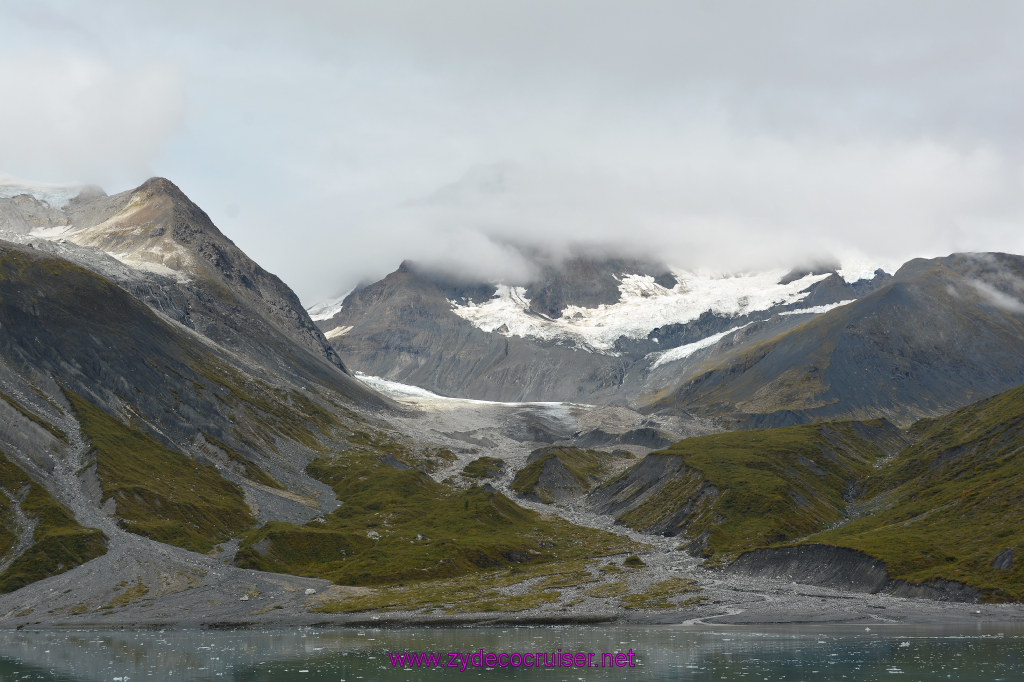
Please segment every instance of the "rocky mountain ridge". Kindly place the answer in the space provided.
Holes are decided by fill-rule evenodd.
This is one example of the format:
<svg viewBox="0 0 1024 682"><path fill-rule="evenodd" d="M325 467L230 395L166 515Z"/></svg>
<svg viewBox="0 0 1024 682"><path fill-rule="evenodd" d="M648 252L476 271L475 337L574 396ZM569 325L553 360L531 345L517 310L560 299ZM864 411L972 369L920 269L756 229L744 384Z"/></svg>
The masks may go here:
<svg viewBox="0 0 1024 682"><path fill-rule="evenodd" d="M130 267L120 283L173 319L215 341L255 359L294 354L296 346L344 371L344 366L304 310L295 294L277 277L269 273L242 253L179 188L164 178L152 178L135 189L109 196L93 187L49 205L44 191L41 199L28 192L0 199L0 228L20 236L21 243L48 241L94 248ZM315 366L303 358L310 371Z"/></svg>
<svg viewBox="0 0 1024 682"><path fill-rule="evenodd" d="M690 413L743 426L772 426L824 418L888 418L901 423L945 412L1023 382L1020 346L1022 258L1004 254L956 254L946 258L909 261L892 276L878 269L870 278L847 282L837 270L775 272L726 277L674 271L671 289L657 283L652 275L617 271L625 262L612 260L599 264L569 263L557 281L564 288L575 271L618 288L618 298L587 307L567 302L556 317L537 312L526 292L543 290L540 283L519 287L450 281L408 262L385 279L350 293L330 317L316 321L340 356L360 372L423 387L445 395L498 400L562 400L621 405L650 412Z"/></svg>

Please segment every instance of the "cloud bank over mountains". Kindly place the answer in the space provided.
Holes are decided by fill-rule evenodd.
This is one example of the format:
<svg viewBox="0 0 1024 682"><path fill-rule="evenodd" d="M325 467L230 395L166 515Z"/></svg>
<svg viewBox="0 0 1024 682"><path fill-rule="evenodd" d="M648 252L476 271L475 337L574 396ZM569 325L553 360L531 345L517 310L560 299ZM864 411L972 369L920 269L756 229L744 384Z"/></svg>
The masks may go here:
<svg viewBox="0 0 1024 682"><path fill-rule="evenodd" d="M850 253L881 262L961 250L1024 251L1024 147L1018 133L1024 102L1016 77L1024 63L1024 8L1015 2L987 3L985 13L956 2L759 3L591 2L362 2L132 3L116 0L97 6L43 1L29 6L0 6L0 82L11 104L0 111L0 172L34 180L92 182L118 192L153 174L171 177L248 253L290 283L309 303L390 271L405 257L502 280L523 277L531 265L509 244L540 244L560 254L582 243L655 255L678 266L740 270Z"/></svg>

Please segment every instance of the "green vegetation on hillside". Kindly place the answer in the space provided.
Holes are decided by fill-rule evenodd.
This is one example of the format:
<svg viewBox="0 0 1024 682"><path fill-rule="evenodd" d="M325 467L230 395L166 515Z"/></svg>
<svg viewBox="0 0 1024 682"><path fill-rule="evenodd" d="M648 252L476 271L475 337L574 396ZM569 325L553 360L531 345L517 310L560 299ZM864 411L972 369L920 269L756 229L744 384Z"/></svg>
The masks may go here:
<svg viewBox="0 0 1024 682"><path fill-rule="evenodd" d="M7 593L41 579L61 573L106 553L106 537L100 530L83 527L76 522L70 512L43 487L30 479L24 471L0 452L0 516L3 520L0 537L1 556L13 549L17 539L11 522L14 512L9 494L17 500L24 496L20 503L21 511L35 523L31 546L0 575L0 593Z"/></svg>
<svg viewBox="0 0 1024 682"><path fill-rule="evenodd" d="M963 582L980 589L991 600L1024 600L1024 386L940 418L921 423L913 429L920 440L866 479L866 491L855 510L859 517L838 528L814 535L807 540L859 549L885 562L892 576L914 582L943 579ZM1003 570L994 565L996 557L1004 553L1014 556Z"/></svg>
<svg viewBox="0 0 1024 682"><path fill-rule="evenodd" d="M881 454L873 437L886 438L893 427L881 421L869 423L834 423L716 434L687 439L647 457L652 458L678 458L684 465L673 479L658 482L652 493L620 514L619 519L628 526L643 530L664 521L692 504L691 512L678 521L677 530L689 541L706 536L705 551L716 562L730 558L747 549L802 538L844 518L847 503L844 496L854 483L866 477ZM640 465L605 484L625 486ZM701 494L712 485L717 494Z"/></svg>
<svg viewBox="0 0 1024 682"><path fill-rule="evenodd" d="M93 448L104 501L114 498L119 523L124 529L159 541L204 553L249 527L252 522L242 491L220 475L214 467L196 462L179 452L167 448L150 435L126 425L71 391L65 392Z"/></svg>
<svg viewBox="0 0 1024 682"><path fill-rule="evenodd" d="M394 449L386 453L364 450L347 452L312 462L306 472L332 486L343 504L335 511L304 526L275 522L247 534L235 558L238 566L328 578L341 585L381 585L446 578L521 564L615 554L630 551L634 544L611 533L583 528L524 509L501 494L476 487L461 491L436 482L419 469L392 466L389 456L408 466L403 451Z"/></svg>
<svg viewBox="0 0 1024 682"><path fill-rule="evenodd" d="M541 481L542 474L547 466L560 466L582 493L586 492L595 486L607 474L609 469L607 461L610 456L606 453L570 447L552 446L536 451L530 456L535 458L517 473L510 487L515 492L522 495L534 495L541 501L549 504L555 501L554 492Z"/></svg>
<svg viewBox="0 0 1024 682"><path fill-rule="evenodd" d="M504 466L503 460L488 456L484 456L473 460L464 467L461 473L461 477L472 479L490 479L494 478L500 474Z"/></svg>

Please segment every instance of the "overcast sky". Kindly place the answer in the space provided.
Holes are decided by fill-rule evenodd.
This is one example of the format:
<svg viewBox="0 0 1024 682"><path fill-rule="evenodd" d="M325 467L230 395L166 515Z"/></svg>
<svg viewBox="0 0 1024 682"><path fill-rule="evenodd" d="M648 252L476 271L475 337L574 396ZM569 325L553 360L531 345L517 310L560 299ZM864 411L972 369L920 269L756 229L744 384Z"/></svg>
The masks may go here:
<svg viewBox="0 0 1024 682"><path fill-rule="evenodd" d="M0 172L36 181L98 183L110 193L134 187L153 174L174 180L248 254L291 285L307 305L392 270L405 258L450 264L468 273L507 280L525 276L526 266L508 242L541 243L561 254L582 241L657 256L679 266L739 269L792 263L830 253L884 261L963 250L1024 251L1024 2L726 2L555 0L173 1L0 0Z"/></svg>

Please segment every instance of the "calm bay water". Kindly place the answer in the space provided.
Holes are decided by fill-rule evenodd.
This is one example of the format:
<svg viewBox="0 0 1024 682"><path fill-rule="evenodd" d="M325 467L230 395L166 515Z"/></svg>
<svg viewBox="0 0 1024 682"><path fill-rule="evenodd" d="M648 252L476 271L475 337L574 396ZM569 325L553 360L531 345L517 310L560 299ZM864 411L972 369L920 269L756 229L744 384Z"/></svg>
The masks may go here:
<svg viewBox="0 0 1024 682"><path fill-rule="evenodd" d="M436 628L415 629L216 631L207 630L38 632L0 631L0 680L54 682L124 682L146 680L218 680L234 682L335 682L359 680L418 680L463 679L572 681L585 680L794 680L985 680L1024 680L1024 630L1021 625L981 625L968 629L909 626L822 626L742 628L636 627ZM439 669L393 668L388 654L415 652L480 652L494 652L634 652L635 667L595 668L443 668Z"/></svg>

